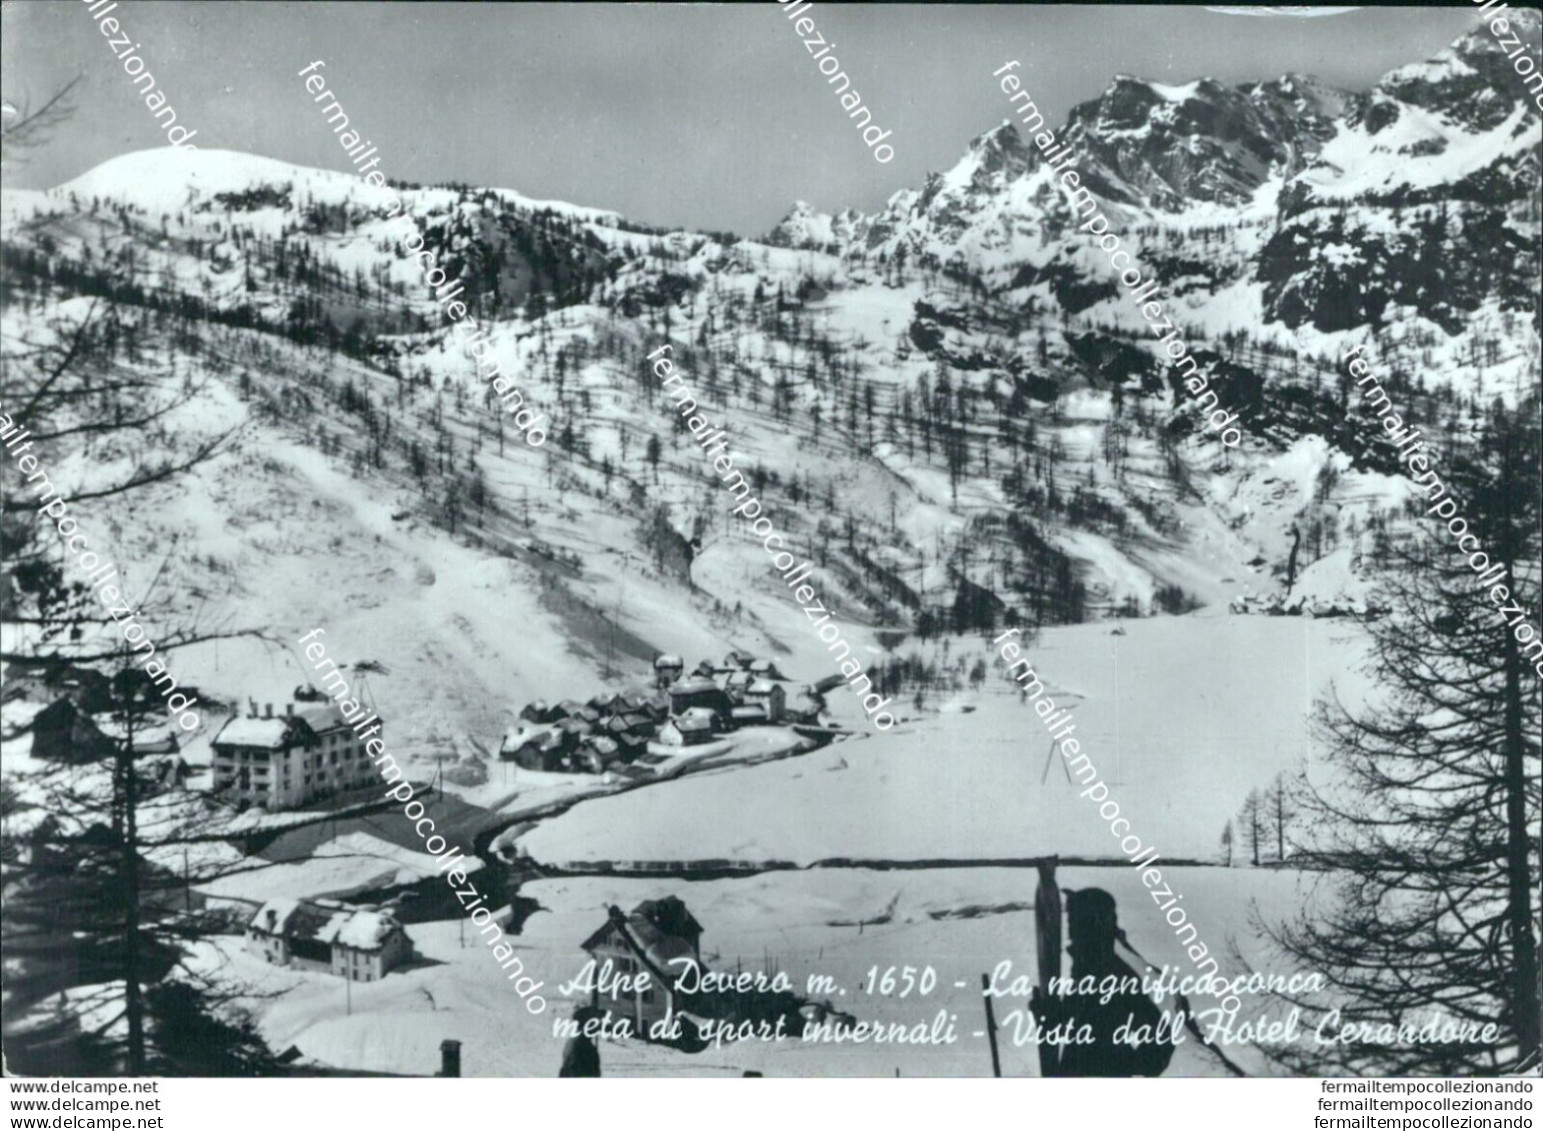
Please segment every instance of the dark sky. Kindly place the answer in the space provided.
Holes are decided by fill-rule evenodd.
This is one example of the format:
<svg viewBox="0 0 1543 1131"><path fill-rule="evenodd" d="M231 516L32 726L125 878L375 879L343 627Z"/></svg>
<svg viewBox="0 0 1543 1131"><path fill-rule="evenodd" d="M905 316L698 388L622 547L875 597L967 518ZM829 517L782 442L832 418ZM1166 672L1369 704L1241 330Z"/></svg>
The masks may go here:
<svg viewBox="0 0 1543 1131"><path fill-rule="evenodd" d="M1308 19L1230 15L1193 7L850 5L815 3L808 13L897 153L888 166L876 163L779 5L180 2L137 0L114 11L199 147L245 150L305 165L344 169L348 162L296 73L316 59L350 119L378 145L386 175L421 182L460 181L608 208L644 222L760 234L801 198L826 211L878 207L890 194L956 162L972 137L1005 119L1008 107L990 72L1013 57L1046 117L1059 125L1072 104L1097 96L1121 72L1174 84L1209 75L1230 83L1303 71L1360 90L1397 65L1426 58L1477 22L1471 8L1370 9ZM21 187L51 187L116 154L163 144L163 135L79 0L5 0L3 7L3 95L14 104L37 103L76 73L84 76L73 120L5 181Z"/></svg>

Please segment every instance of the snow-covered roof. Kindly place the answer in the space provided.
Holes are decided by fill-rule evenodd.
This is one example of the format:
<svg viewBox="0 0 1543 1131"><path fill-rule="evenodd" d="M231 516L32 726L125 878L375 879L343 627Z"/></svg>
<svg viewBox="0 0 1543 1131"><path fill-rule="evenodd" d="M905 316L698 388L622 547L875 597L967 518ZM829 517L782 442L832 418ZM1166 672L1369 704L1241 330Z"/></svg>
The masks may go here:
<svg viewBox="0 0 1543 1131"><path fill-rule="evenodd" d="M400 929L400 924L389 911L354 909L333 901L306 900L282 897L271 899L260 908L249 923L250 927L268 934L312 938L323 943L361 950L378 950L392 932Z"/></svg>
<svg viewBox="0 0 1543 1131"><path fill-rule="evenodd" d="M703 929L678 897L668 896L657 900L647 900L639 904L626 918L627 930L655 966L666 969L673 958L694 957L695 941L700 939ZM592 953L595 948L613 941L617 929L615 923L609 920L581 944L581 948Z"/></svg>
<svg viewBox="0 0 1543 1131"><path fill-rule="evenodd" d="M337 911L316 938L320 941L359 950L378 950L393 931L400 930L400 924L388 911Z"/></svg>
<svg viewBox="0 0 1543 1131"><path fill-rule="evenodd" d="M710 729L713 725L715 713L707 708L694 707L689 709L673 720L677 730L684 732Z"/></svg>
<svg viewBox="0 0 1543 1131"><path fill-rule="evenodd" d="M654 664L655 668L683 668L684 662L682 658L678 656L670 654L662 654L656 658Z"/></svg>
<svg viewBox="0 0 1543 1131"><path fill-rule="evenodd" d="M753 695L768 695L773 693L777 689L779 685L770 679L765 678L761 678L754 681L747 689L747 693Z"/></svg>
<svg viewBox="0 0 1543 1131"><path fill-rule="evenodd" d="M337 703L326 703L295 708L294 715L304 721L318 735L350 725Z"/></svg>
<svg viewBox="0 0 1543 1131"><path fill-rule="evenodd" d="M300 900L287 897L280 897L269 900L261 906L249 922L250 928L276 935L284 932L291 917L300 905Z"/></svg>
<svg viewBox="0 0 1543 1131"><path fill-rule="evenodd" d="M682 677L669 687L671 694L691 694L709 691L720 690L716 682L703 676Z"/></svg>
<svg viewBox="0 0 1543 1131"><path fill-rule="evenodd" d="M554 733L554 727L545 725L539 726L520 725L507 732L502 741L500 749L503 752L514 752L532 742L541 740Z"/></svg>
<svg viewBox="0 0 1543 1131"><path fill-rule="evenodd" d="M249 746L276 749L284 744L291 722L288 718L261 718L246 717L230 719L215 736L213 745L230 745Z"/></svg>

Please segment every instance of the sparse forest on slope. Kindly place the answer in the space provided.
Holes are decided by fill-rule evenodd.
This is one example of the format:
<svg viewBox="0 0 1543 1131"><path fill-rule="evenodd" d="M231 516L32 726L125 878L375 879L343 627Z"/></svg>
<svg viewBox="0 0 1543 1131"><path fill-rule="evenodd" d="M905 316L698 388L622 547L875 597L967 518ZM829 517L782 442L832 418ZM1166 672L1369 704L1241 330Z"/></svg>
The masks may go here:
<svg viewBox="0 0 1543 1131"><path fill-rule="evenodd" d="M1483 28L1426 63L1398 69L1367 94L1347 95L1300 76L1230 88L1209 80L1169 87L1120 76L1100 99L1073 110L1067 129L1110 216L1128 238L1246 438L1235 452L1210 440L1095 243L1079 230L1035 143L1007 124L976 137L959 163L871 214L823 215L802 202L764 239L650 228L598 210L471 186L393 186L492 342L492 355L547 420L548 444L528 447L454 337L385 208L390 193L353 177L226 151L125 155L54 191L5 196L2 306L8 406L44 416L51 476L136 585L158 579L146 616L187 643L176 662L213 710L251 694L298 631L326 623L337 656L369 672L397 664L389 724L405 768L422 772L448 758L469 790L487 785L484 745L526 701L644 678L656 652L712 655L731 645L778 657L800 683L830 674L830 659L768 573L760 542L734 516L684 417L669 406L645 357L667 340L702 417L725 432L736 463L796 557L815 563L822 600L864 650L882 694L904 694L917 711L940 683L984 685L985 659L949 650L961 634L1276 601L1279 608L1366 611L1369 579L1408 577L1426 527L1421 501L1338 357L1362 343L1383 386L1459 485L1485 486L1539 389L1539 127ZM39 539L31 494L8 473L3 486L5 659L102 659L61 551ZM136 855L130 835L76 851L18 906L44 936L124 920L102 891L124 873L175 888L168 864ZM1272 761L1273 784L1249 801L1224 843L1244 861L1284 867L1310 806ZM1520 710L1512 655L1503 670L1465 619L1442 663L1482 674L1478 702ZM70 954L94 979L128 965L157 976L179 958L175 939L126 958L111 945ZM1474 962L1491 1001L1525 1004L1467 932L1434 933L1429 950ZM1487 900L1515 887L1527 829L1482 845ZM1509 762L1469 785L1481 792L1535 754L1535 727L1509 730ZM129 819L122 768L93 798L106 828ZM263 1056L240 1023L218 1033L228 1065ZM187 1000L135 1001L138 1028L191 1012ZM216 646L228 626L261 628L271 653ZM1349 839L1356 865L1376 872L1386 846ZM1407 606L1383 627L1381 659L1396 658ZM1387 750L1361 749L1366 780L1387 778ZM1533 593L1536 544L1510 555ZM1424 811L1409 818L1414 849L1435 825ZM51 898L73 885L79 905L61 919Z"/></svg>

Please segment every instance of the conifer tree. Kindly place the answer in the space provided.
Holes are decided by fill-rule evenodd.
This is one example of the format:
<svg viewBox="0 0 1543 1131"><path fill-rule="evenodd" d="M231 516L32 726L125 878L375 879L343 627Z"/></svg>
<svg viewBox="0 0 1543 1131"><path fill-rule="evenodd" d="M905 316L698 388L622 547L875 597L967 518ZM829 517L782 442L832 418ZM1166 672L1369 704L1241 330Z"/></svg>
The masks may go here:
<svg viewBox="0 0 1543 1131"><path fill-rule="evenodd" d="M1245 800L1238 815L1237 823L1241 845L1249 855L1252 866L1258 867L1260 863L1260 849L1264 839L1264 833L1261 801L1257 790L1251 790Z"/></svg>
<svg viewBox="0 0 1543 1131"><path fill-rule="evenodd" d="M1496 1040L1444 1043L1315 1045L1284 1050L1280 1058L1301 1072L1495 1074L1537 1063L1539 1044L1538 867L1543 688L1532 666L1543 648L1496 613L1502 600L1539 609L1539 407L1536 393L1515 411L1492 408L1477 452L1454 459L1447 480L1498 577L1484 588L1446 529L1397 552L1381 583L1391 614L1368 622L1377 694L1367 706L1350 706L1332 694L1320 704L1318 723L1332 774L1304 796L1304 826L1318 832L1313 854L1332 870L1319 897L1284 926L1265 926L1290 959L1325 974L1342 1022L1405 1023L1435 1016L1500 1028ZM1329 1003L1309 1003L1313 1025Z"/></svg>

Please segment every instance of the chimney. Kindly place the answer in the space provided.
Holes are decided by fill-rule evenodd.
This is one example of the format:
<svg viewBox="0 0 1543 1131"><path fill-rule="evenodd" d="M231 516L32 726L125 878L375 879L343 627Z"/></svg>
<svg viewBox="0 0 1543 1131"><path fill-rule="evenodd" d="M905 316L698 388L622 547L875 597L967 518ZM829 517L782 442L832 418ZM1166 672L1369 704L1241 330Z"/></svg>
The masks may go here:
<svg viewBox="0 0 1543 1131"><path fill-rule="evenodd" d="M270 702L264 704L265 712L263 717L271 719L273 715L273 704Z"/></svg>
<svg viewBox="0 0 1543 1131"><path fill-rule="evenodd" d="M441 1042L442 1066L439 1076L449 1078L461 1077L461 1042L453 1039L446 1039Z"/></svg>
<svg viewBox="0 0 1543 1131"><path fill-rule="evenodd" d="M294 715L294 704L291 702L286 704L286 716L292 718Z"/></svg>
<svg viewBox="0 0 1543 1131"><path fill-rule="evenodd" d="M256 700L248 698L249 705L250 717L254 718L258 717L258 712Z"/></svg>

